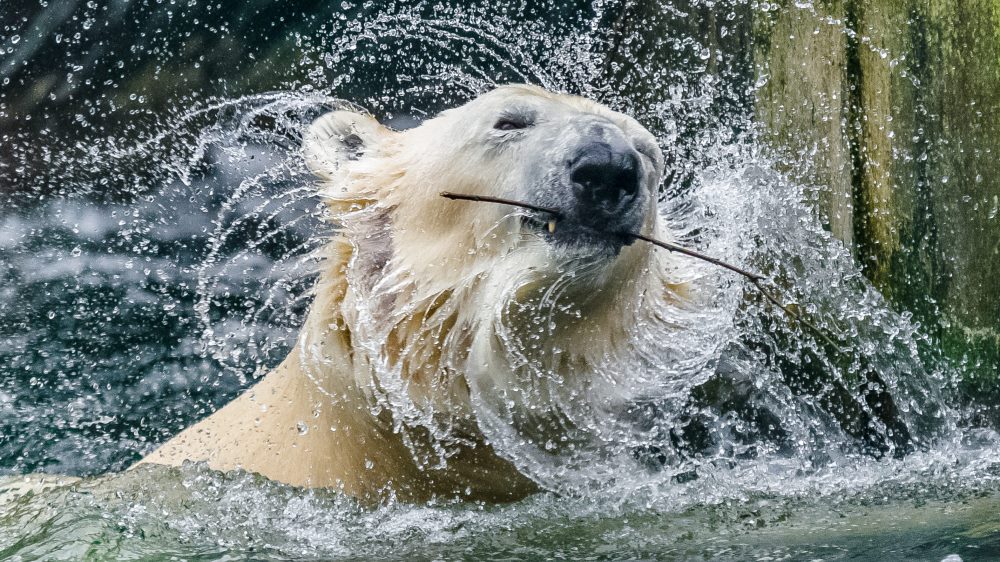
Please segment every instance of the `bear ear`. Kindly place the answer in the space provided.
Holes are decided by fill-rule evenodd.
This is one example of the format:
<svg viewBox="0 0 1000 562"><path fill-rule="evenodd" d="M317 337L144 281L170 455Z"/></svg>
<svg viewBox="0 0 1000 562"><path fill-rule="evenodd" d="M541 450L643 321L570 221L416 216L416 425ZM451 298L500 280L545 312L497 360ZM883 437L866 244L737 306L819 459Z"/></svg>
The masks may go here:
<svg viewBox="0 0 1000 562"><path fill-rule="evenodd" d="M321 178L331 180L346 163L357 160L366 154L378 152L379 146L393 132L379 124L373 117L354 112L339 110L325 114L312 123L303 138L303 149L305 160L311 171Z"/></svg>

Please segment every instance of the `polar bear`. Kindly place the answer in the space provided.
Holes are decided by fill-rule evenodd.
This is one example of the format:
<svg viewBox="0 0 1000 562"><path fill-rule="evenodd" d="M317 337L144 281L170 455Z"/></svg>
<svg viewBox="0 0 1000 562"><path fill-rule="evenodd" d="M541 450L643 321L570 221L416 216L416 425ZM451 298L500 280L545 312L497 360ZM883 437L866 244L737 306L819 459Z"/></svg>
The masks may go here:
<svg viewBox="0 0 1000 562"><path fill-rule="evenodd" d="M636 351L625 335L646 300L682 298L683 286L671 282L665 257L623 233L667 237L655 204L665 162L654 136L634 119L589 100L525 85L502 86L407 131L392 131L360 112L336 111L319 118L304 135L303 152L338 227L326 247L313 301L293 354L234 402L184 431L139 462L172 465L194 460L219 470L243 469L295 486L337 488L362 500L455 498L488 501L513 501L534 492L539 486L480 432L484 402L495 401L526 439L545 439L560 430L529 397L540 394L599 392L593 365ZM559 211L559 216L498 205L444 199L441 191L515 199ZM547 388L533 375L540 365L552 377Z"/></svg>

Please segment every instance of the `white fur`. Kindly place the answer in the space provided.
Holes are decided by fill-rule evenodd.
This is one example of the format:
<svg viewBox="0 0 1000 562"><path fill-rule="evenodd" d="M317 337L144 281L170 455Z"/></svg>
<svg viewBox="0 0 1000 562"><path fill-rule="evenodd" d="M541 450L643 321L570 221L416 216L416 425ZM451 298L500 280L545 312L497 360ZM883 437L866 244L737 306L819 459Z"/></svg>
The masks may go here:
<svg viewBox="0 0 1000 562"><path fill-rule="evenodd" d="M584 118L604 119L646 148L642 182L653 194L642 231L661 238L666 234L655 208L655 192L664 164L652 136L634 120L587 100L526 86L501 88L404 132L391 132L366 115L338 110L319 119L305 135L304 154L339 229L325 250L325 265L295 353L244 396L165 445L142 461L172 464L199 459L220 470L241 467L295 485L338 486L359 497L423 500L438 495L497 500L517 499L536 487L487 436L515 435L534 443L547 443L577 423L579 403L599 410L627 400L632 386L619 366L645 360L636 347L636 326L663 322L654 311L675 300L680 287L670 284L663 260L648 244L629 244L613 260L555 247L522 226L516 209L500 205L445 200L440 191L519 198L532 178L532 157L565 149L573 123ZM539 111L539 122L523 141L492 150L488 136L497 113L512 103L529 103Z"/></svg>

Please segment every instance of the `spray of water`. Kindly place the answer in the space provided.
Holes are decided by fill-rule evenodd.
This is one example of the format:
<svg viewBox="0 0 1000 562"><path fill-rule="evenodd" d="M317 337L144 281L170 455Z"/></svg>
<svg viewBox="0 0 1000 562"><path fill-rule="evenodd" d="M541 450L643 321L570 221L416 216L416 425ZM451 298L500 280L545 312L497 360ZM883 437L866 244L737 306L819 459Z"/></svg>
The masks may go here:
<svg viewBox="0 0 1000 562"><path fill-rule="evenodd" d="M223 476L195 467L145 470L81 483L0 507L0 554L70 553L81 539L103 538L117 554L163 554L174 544L183 556L265 552L280 556L463 556L506 551L476 538L513 529L533 534L508 551L559 552L610 544L629 557L772 553L778 550L717 550L716 533L740 532L814 509L817 496L846 509L896 498L955 497L989 487L997 471L989 453L999 443L992 431L962 429L949 392L958 374L934 356L918 325L890 308L865 279L846 248L824 231L811 208L816 195L774 170L783 167L758 143L748 119L714 120L721 100L742 99L709 73L698 37L669 38L673 49L693 62L675 75L652 67L667 91L656 103L639 105L607 82L606 47L617 40L607 27L606 7L600 2L566 20L528 25L484 7L390 7L356 18L331 18L299 42L306 79L281 91L244 97L186 100L173 111L124 134L46 147L50 174L32 178L0 218L3 285L0 294L4 348L0 350L0 448L6 473L44 470L84 475L124 468L150 446L223 404L290 353L307 308L319 250L336 224L324 217L300 153L301 133L313 119L348 98L404 127L437 110L463 102L501 82L521 81L588 96L638 117L659 137L678 179L663 189L659 207L676 242L764 274L782 288L785 302L844 344L835 350L762 298L740 277L698 261L673 260L672 279L692 286L692 306L645 302L627 336L632 356L606 358L587 387L565 385L554 365L560 349L537 350L523 330L501 330L509 359L533 390L521 405L559 414L544 420L523 417L489 386L472 388L477 426L498 451L552 493L507 507L389 505L372 511L330 492L304 493L242 474ZM396 367L384 361L376 371L382 392L372 405L392 410L400 424L429 427L440 445L432 462L447 462L449 444L462 433L415 404ZM544 336L560 297L559 282L534 311L515 311L499 301L493 318L528 317ZM374 316L358 343L378 358L382 333ZM377 78L356 87L385 58L391 59L393 82ZM554 424L560 431L532 435L529 424ZM823 552L787 546L785 554Z"/></svg>

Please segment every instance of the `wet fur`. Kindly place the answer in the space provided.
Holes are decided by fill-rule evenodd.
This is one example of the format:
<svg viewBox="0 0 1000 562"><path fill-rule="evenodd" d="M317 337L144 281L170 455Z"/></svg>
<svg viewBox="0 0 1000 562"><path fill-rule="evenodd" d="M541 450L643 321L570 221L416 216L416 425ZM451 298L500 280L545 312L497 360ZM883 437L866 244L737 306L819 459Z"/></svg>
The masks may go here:
<svg viewBox="0 0 1000 562"><path fill-rule="evenodd" d="M544 147L559 143L576 116L595 116L614 123L653 153L644 167L644 181L651 200L644 206L643 233L666 238L654 204L663 161L650 134L633 120L587 100L522 85L502 88L405 132L389 131L367 116L342 110L321 118L305 136L305 159L322 180L321 193L338 228L326 249L314 300L294 352L272 373L232 403L162 446L141 462L177 465L187 460L202 461L221 471L240 467L295 486L337 487L356 497L381 501L390 496L416 502L442 496L493 501L518 500L538 487L483 438L480 414L493 408L509 413L516 431L540 440L570 422L555 408L536 407L571 400L570 391L584 388L608 404L620 400L614 382L593 376L611 358L635 357L634 327L638 321L657 322L654 305L675 300L681 287L670 284L666 263L648 244L623 246L616 256L546 241L511 208L442 199L442 190L506 197L561 197L545 170L531 169L514 140L488 133L497 112L513 102L523 101L565 119L537 129ZM531 340L545 320L541 345ZM503 403L490 403L491 397L505 397Z"/></svg>

